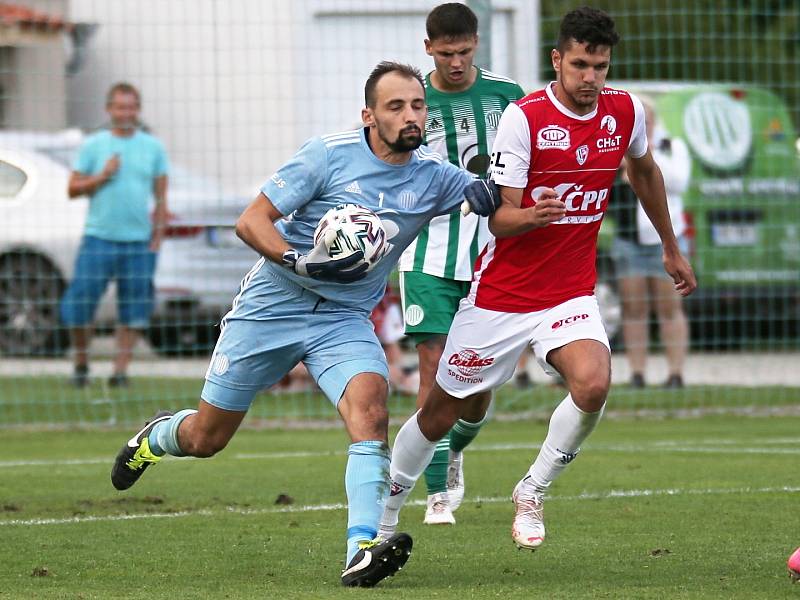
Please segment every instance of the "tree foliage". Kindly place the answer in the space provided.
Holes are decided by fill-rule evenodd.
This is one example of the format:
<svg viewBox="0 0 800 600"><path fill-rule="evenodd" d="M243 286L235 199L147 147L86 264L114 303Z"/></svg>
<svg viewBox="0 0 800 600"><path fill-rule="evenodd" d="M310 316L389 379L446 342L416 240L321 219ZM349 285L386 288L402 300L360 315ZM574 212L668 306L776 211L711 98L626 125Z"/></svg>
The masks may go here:
<svg viewBox="0 0 800 600"><path fill-rule="evenodd" d="M607 11L615 20L623 41L614 51L610 80L652 80L730 82L754 84L767 88L784 98L791 111L795 125L800 127L800 0L606 0L592 5ZM565 12L586 2L555 0L541 0L541 81L554 77L549 56L558 32L559 21Z"/></svg>

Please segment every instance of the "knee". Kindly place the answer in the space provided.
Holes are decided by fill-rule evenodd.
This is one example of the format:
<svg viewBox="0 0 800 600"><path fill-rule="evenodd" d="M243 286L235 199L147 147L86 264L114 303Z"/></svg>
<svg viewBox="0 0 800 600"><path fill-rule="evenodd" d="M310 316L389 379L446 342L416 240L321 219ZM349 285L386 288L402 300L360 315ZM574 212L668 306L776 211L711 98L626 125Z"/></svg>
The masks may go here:
<svg viewBox="0 0 800 600"><path fill-rule="evenodd" d="M582 410L586 412L595 412L601 410L607 397L610 385L610 374L604 375L598 375L596 374L590 377L582 378L574 382L570 389L573 401Z"/></svg>
<svg viewBox="0 0 800 600"><path fill-rule="evenodd" d="M362 414L365 425L376 431L387 431L388 429L389 414L386 402L375 402L365 406Z"/></svg>

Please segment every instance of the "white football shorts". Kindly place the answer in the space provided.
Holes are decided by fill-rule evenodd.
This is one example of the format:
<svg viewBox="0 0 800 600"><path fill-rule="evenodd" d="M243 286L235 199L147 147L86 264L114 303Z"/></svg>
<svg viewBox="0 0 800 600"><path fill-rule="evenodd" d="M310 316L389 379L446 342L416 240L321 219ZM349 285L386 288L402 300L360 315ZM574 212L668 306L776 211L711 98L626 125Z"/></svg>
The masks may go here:
<svg viewBox="0 0 800 600"><path fill-rule="evenodd" d="M476 307L468 298L462 299L450 329L444 351L439 363L436 380L445 392L459 398L499 387L513 376L517 362L526 345L530 346L540 366L550 375L557 375L557 370L547 362L547 353L574 341L588 339L597 341L610 348L595 296L581 296L545 310L528 313L499 312Z"/></svg>

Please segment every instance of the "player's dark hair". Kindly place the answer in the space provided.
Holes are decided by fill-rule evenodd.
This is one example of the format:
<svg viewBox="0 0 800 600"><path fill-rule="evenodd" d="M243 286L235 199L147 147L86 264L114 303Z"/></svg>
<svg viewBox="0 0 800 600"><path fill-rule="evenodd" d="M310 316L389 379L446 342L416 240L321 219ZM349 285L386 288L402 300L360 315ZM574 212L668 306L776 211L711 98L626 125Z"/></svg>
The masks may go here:
<svg viewBox="0 0 800 600"><path fill-rule="evenodd" d="M125 82L120 82L113 84L107 93L106 98L106 105L110 104L117 93L124 94L129 94L135 96L137 103L141 104L141 97L139 91L132 84Z"/></svg>
<svg viewBox="0 0 800 600"><path fill-rule="evenodd" d="M560 53L564 52L573 40L581 44L586 44L588 53L594 53L598 46L605 46L612 47L618 43L620 38L615 29L615 24L612 18L604 11L590 7L584 6L573 10L564 16L561 23L556 47Z"/></svg>
<svg viewBox="0 0 800 600"><path fill-rule="evenodd" d="M478 19L474 12L466 5L454 2L442 4L434 8L428 15L426 21L426 30L428 39L432 41L444 38L450 38L454 39L478 35Z"/></svg>
<svg viewBox="0 0 800 600"><path fill-rule="evenodd" d="M376 104L376 96L375 91L378 81L385 75L392 72L395 72L409 79L416 79L424 89L424 85L423 78L420 72L416 67L409 65L391 61L381 61L373 70L366 81L365 88L365 102L367 107L374 108Z"/></svg>

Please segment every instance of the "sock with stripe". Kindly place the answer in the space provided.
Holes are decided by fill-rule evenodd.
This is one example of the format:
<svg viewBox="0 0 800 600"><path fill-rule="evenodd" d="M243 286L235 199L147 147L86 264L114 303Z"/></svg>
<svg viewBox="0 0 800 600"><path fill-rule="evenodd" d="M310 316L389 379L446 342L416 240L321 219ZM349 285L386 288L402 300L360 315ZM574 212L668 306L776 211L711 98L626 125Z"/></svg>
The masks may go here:
<svg viewBox="0 0 800 600"><path fill-rule="evenodd" d="M437 443L432 459L424 472L428 495L431 495L447 491L447 473L449 458L449 435L447 435Z"/></svg>
<svg viewBox="0 0 800 600"><path fill-rule="evenodd" d="M178 412L169 419L156 424L148 435L148 441L151 452L157 456L162 456L166 454L178 457L187 455L180 448L178 440L178 430L182 421L187 417L197 413L198 411L194 409L185 409Z"/></svg>
<svg viewBox="0 0 800 600"><path fill-rule="evenodd" d="M488 417L484 417L481 421L474 423L469 422L462 419L458 420L451 430L449 436L449 449L455 452L460 452L472 442L478 434L483 425L487 422Z"/></svg>
<svg viewBox="0 0 800 600"><path fill-rule="evenodd" d="M353 557L359 551L358 542L370 541L375 538L389 488L388 474L389 470L389 446L383 441L362 441L350 445L348 452L348 460L345 475L345 485L348 503L347 553L345 567L349 565Z"/></svg>

